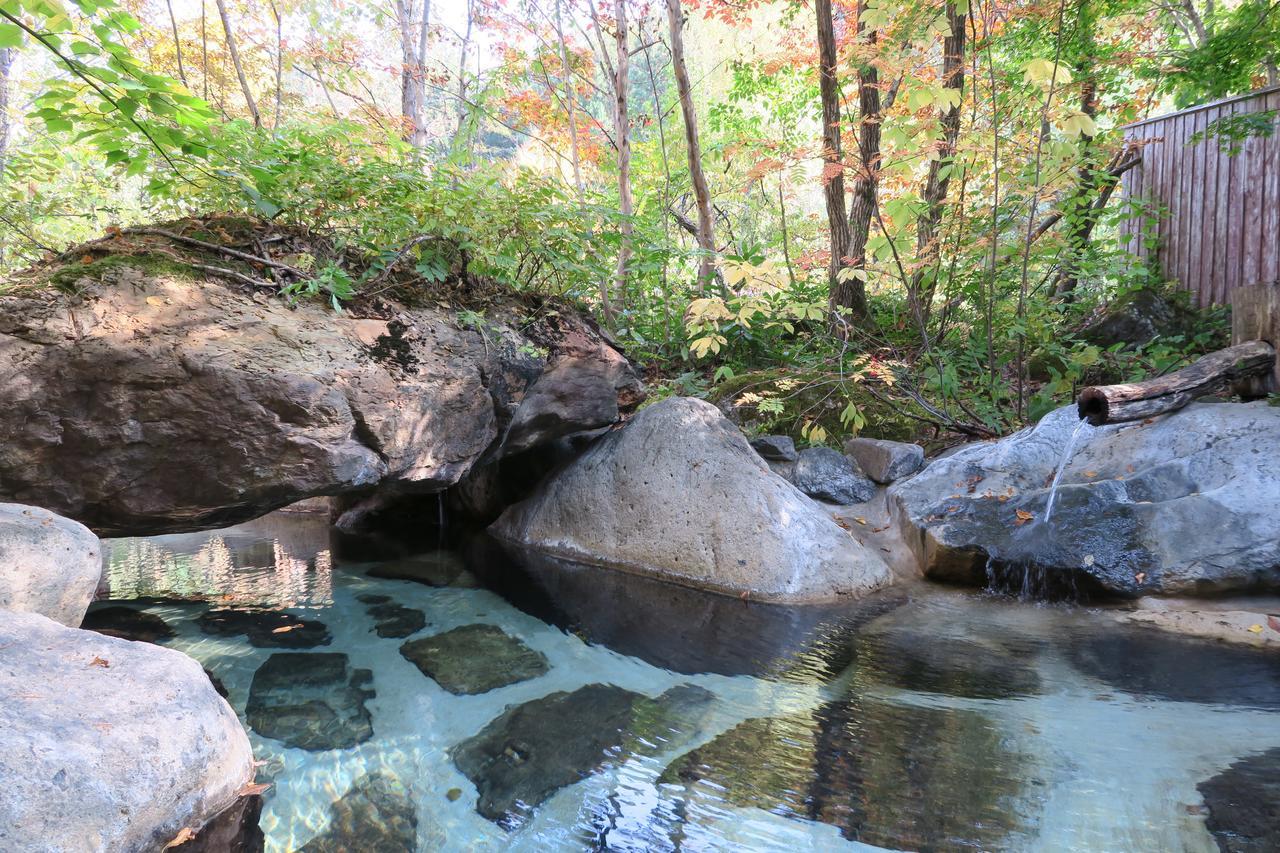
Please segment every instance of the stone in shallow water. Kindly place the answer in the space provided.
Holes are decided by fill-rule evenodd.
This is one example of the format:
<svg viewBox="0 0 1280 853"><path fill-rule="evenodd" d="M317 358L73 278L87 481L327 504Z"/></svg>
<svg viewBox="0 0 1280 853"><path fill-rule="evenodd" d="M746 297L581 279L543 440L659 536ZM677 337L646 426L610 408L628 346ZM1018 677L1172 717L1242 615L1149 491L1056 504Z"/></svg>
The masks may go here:
<svg viewBox="0 0 1280 853"><path fill-rule="evenodd" d="M423 629L427 623L424 613L420 610L410 608L394 603L379 603L368 608L368 613L375 621L374 629L379 637L388 638L402 638L407 637Z"/></svg>
<svg viewBox="0 0 1280 853"><path fill-rule="evenodd" d="M411 581L433 587L464 586L470 585L470 575L466 570L461 558L455 553L447 551L439 551L379 564L365 572L369 577L385 579Z"/></svg>
<svg viewBox="0 0 1280 853"><path fill-rule="evenodd" d="M791 818L818 821L838 827L846 838L889 848L917 850L1025 849L1033 845L1038 806L1025 757L1009 749L995 722L978 713L853 701L831 702L814 711L779 717L750 719L670 763L659 783L685 785L688 796L707 797L741 807L756 807Z"/></svg>
<svg viewBox="0 0 1280 853"><path fill-rule="evenodd" d="M90 609L81 625L82 629L95 631L102 634L123 639L143 642L156 643L172 638L176 633L162 617L131 607L114 605Z"/></svg>
<svg viewBox="0 0 1280 853"><path fill-rule="evenodd" d="M270 656L255 673L246 707L246 718L250 726L261 735L283 741L288 746L315 751L350 748L369 739L373 734L371 715L365 703L376 694L365 686L373 680L371 671L363 669L350 670L348 655L341 653L277 653Z"/></svg>
<svg viewBox="0 0 1280 853"><path fill-rule="evenodd" d="M417 849L417 815L407 790L401 782L384 773L372 773L362 777L338 800L330 806L331 820L327 829L300 848L299 853L356 853L363 851L382 853L411 853Z"/></svg>
<svg viewBox="0 0 1280 853"><path fill-rule="evenodd" d="M1197 785L1209 810L1207 825L1222 853L1269 853L1280 849L1280 747L1237 761L1221 773Z"/></svg>
<svg viewBox="0 0 1280 853"><path fill-rule="evenodd" d="M228 636L245 635L252 646L259 647L288 648L308 648L331 643L330 631L321 621L304 619L282 611L258 611L223 609L214 609L201 614L196 622L204 633L216 636Z"/></svg>
<svg viewBox="0 0 1280 853"><path fill-rule="evenodd" d="M443 633L407 642L400 647L401 654L446 690L454 694L467 695L477 694L540 676L548 671L549 665L543 653L531 649L518 639L508 635L495 625L475 624L459 627Z"/></svg>
<svg viewBox="0 0 1280 853"><path fill-rule="evenodd" d="M1128 693L1168 700L1256 707L1271 709L1280 708L1280 656L1268 651L1184 638L1137 630L1117 629L1087 634L1071 642L1068 653L1072 663L1086 673Z"/></svg>
<svg viewBox="0 0 1280 853"><path fill-rule="evenodd" d="M559 692L509 708L477 734L454 747L451 754L457 767L475 784L479 794L477 812L507 829L519 827L533 810L556 791L630 755L659 752L667 742L686 735L714 698L707 690L691 685L676 686L655 699L611 685L591 684L569 693Z"/></svg>

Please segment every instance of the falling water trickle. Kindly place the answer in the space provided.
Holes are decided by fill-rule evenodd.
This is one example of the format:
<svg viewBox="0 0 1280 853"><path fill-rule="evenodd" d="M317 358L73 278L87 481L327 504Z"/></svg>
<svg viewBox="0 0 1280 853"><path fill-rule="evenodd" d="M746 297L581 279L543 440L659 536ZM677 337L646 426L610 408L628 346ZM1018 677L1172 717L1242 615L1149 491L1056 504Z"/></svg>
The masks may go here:
<svg viewBox="0 0 1280 853"><path fill-rule="evenodd" d="M1059 483L1066 467L1072 457L1076 446L1082 433L1091 428L1087 420L1081 419L1068 441L1052 482L1044 520L1046 525L1051 519Z"/></svg>

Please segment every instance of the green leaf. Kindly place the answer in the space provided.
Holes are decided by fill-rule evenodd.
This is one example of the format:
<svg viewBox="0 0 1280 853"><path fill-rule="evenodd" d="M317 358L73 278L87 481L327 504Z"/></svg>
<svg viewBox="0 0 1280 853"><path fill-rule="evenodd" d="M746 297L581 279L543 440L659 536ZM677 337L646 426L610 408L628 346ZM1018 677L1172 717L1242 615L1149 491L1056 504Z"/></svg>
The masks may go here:
<svg viewBox="0 0 1280 853"><path fill-rule="evenodd" d="M21 47L23 40L23 31L18 27L12 24L6 23L0 23L0 48L12 48Z"/></svg>

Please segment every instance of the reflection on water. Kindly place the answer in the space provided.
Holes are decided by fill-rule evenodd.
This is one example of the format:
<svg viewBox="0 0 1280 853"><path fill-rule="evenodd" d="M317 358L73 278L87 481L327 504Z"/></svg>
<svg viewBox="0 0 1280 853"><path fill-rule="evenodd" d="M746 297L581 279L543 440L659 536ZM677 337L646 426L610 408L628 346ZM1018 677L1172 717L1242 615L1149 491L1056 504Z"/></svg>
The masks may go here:
<svg viewBox="0 0 1280 853"><path fill-rule="evenodd" d="M107 566L97 597L104 599L158 598L217 601L236 606L293 607L324 606L332 601L329 525L326 514L281 512L219 531L109 540L105 556Z"/></svg>
<svg viewBox="0 0 1280 853"><path fill-rule="evenodd" d="M163 643L196 657L226 689L228 700L246 722L268 791L261 821L270 851L627 850L1216 851L1218 841L1280 838L1270 801L1280 751L1280 663L1275 656L1123 629L1105 612L1011 601L921 586L848 607L788 609L705 595L606 571L534 558L517 561L486 548L396 556L388 563L332 561L323 519L275 516L220 532L111 542L106 601L90 611L95 628Z"/></svg>

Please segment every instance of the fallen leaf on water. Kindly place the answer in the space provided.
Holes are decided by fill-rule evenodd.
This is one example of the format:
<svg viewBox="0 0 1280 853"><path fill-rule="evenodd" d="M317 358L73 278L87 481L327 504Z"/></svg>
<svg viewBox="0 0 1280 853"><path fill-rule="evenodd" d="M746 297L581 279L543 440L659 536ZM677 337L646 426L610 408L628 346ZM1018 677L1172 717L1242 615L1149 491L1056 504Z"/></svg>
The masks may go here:
<svg viewBox="0 0 1280 853"><path fill-rule="evenodd" d="M271 633L276 634L285 633L296 629L302 627L301 623L289 625L280 627L273 629Z"/></svg>
<svg viewBox="0 0 1280 853"><path fill-rule="evenodd" d="M163 849L166 850L180 846L196 838L196 831L189 827L183 827L172 840L167 843Z"/></svg>
<svg viewBox="0 0 1280 853"><path fill-rule="evenodd" d="M262 794L271 787L271 783L247 783L238 792L238 796L253 796Z"/></svg>
<svg viewBox="0 0 1280 853"><path fill-rule="evenodd" d="M1247 630L1251 633L1256 634L1260 634L1263 630L1263 626L1260 624L1254 624L1249 626Z"/></svg>
<svg viewBox="0 0 1280 853"><path fill-rule="evenodd" d="M109 661L99 656L95 656L89 665L104 668L108 668L110 665Z"/></svg>

